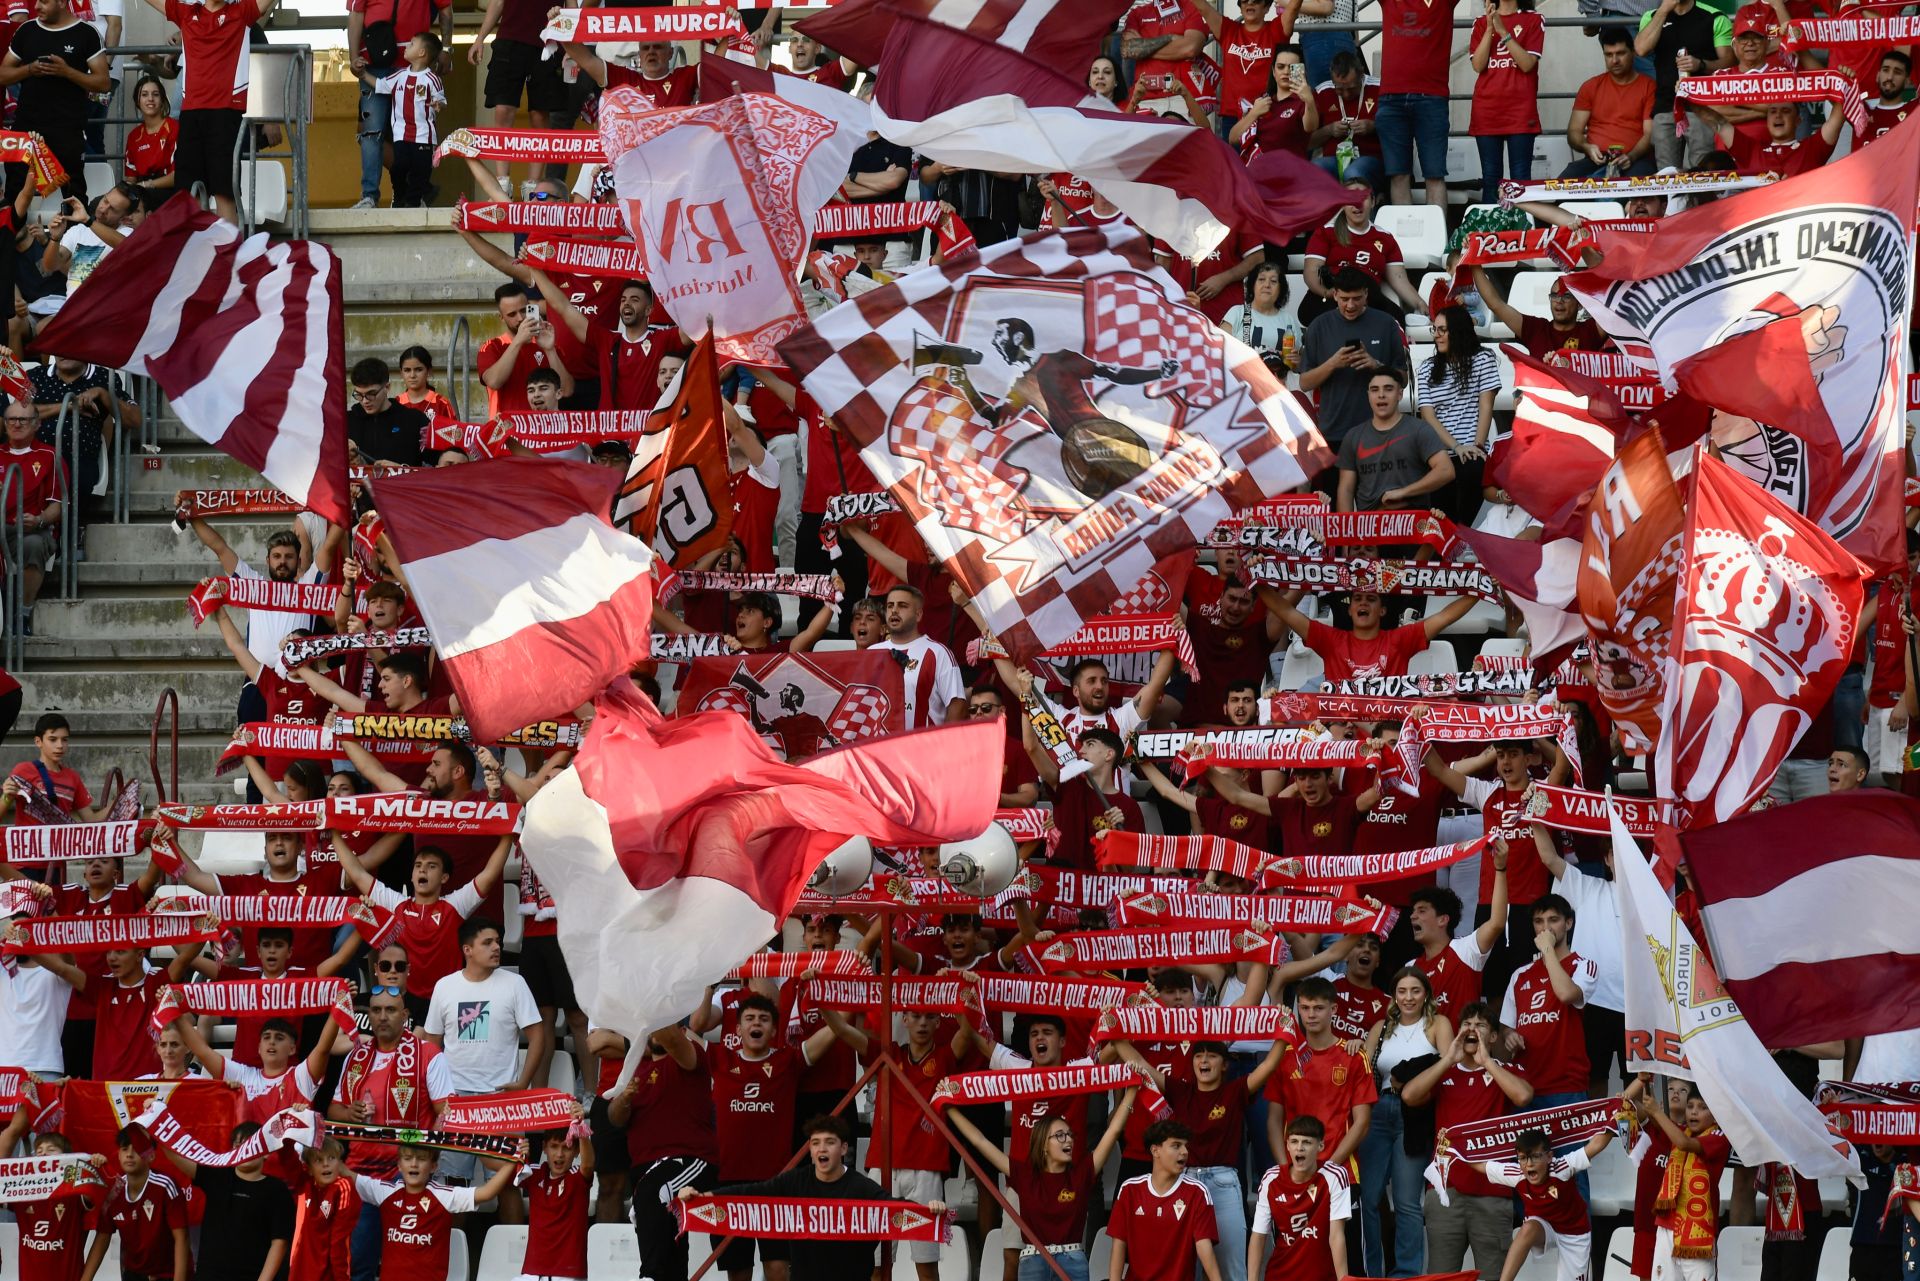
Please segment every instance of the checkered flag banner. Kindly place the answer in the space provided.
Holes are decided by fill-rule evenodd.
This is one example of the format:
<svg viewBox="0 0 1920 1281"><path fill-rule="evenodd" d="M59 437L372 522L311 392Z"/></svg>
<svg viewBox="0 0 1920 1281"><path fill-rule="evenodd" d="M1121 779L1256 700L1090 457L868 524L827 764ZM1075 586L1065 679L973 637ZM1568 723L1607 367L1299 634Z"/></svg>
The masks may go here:
<svg viewBox="0 0 1920 1281"><path fill-rule="evenodd" d="M1015 658L1031 657L1071 637L1085 620L1107 612L1164 557L1196 546L1224 519L1302 485L1333 458L1306 410L1247 346L1216 328L1153 263L1146 238L1129 226L1037 234L907 276L837 307L779 346L811 396L861 445L863 459L913 521L919 534L981 606L992 629Z"/></svg>
<svg viewBox="0 0 1920 1281"><path fill-rule="evenodd" d="M678 715L723 709L748 718L764 738L791 761L864 739L904 731L905 675L901 665L888 650L808 654L737 654L692 661L679 694Z"/></svg>

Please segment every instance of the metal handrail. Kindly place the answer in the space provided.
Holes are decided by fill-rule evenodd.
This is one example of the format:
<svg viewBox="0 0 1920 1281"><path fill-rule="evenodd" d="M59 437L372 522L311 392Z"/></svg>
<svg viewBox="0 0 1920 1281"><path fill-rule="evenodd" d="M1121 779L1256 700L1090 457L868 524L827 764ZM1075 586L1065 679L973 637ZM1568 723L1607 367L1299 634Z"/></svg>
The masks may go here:
<svg viewBox="0 0 1920 1281"><path fill-rule="evenodd" d="M25 612L22 598L24 542L24 499L25 481L18 466L8 466L0 477L0 515L12 521L16 554L5 556L4 584L5 610L4 642L0 642L0 653L4 653L6 669L11 672L20 671L23 646L20 632Z"/></svg>
<svg viewBox="0 0 1920 1281"><path fill-rule="evenodd" d="M465 421L462 405L463 396L473 363L470 325L465 315L455 317L454 328L449 340L447 359L446 394L453 407L457 419Z"/></svg>
<svg viewBox="0 0 1920 1281"><path fill-rule="evenodd" d="M72 600L77 596L77 554L79 544L80 510L89 494L80 487L81 440L75 394L70 392L62 400L55 427L54 451L56 459L67 465L66 483L71 501L64 504L61 515L60 580L59 599ZM69 440L73 443L70 454L63 451L63 445Z"/></svg>
<svg viewBox="0 0 1920 1281"><path fill-rule="evenodd" d="M120 397L109 387L108 397L114 420L114 438L110 462L112 473L110 484L112 508L112 518L115 523L124 523L130 520L127 470L129 454L126 442L126 423Z"/></svg>
<svg viewBox="0 0 1920 1281"><path fill-rule="evenodd" d="M151 723L149 749L149 764L157 796L157 804L179 799L179 745L180 723L179 698L176 690L168 685L160 693ZM172 786L163 783L159 764L159 747L160 729L163 713L170 711L171 715L169 776Z"/></svg>
<svg viewBox="0 0 1920 1281"><path fill-rule="evenodd" d="M259 228L252 215L258 200L258 161L262 158L292 160L294 171L289 187L288 226L293 238L307 238L309 228L307 190L305 111L311 87L311 48L303 46L283 46L296 63L284 86L281 117L245 117L245 126L236 138L231 182L239 208L242 235L251 235ZM252 124L277 123L284 129L282 148L259 151L257 133ZM244 171L246 199L239 201Z"/></svg>

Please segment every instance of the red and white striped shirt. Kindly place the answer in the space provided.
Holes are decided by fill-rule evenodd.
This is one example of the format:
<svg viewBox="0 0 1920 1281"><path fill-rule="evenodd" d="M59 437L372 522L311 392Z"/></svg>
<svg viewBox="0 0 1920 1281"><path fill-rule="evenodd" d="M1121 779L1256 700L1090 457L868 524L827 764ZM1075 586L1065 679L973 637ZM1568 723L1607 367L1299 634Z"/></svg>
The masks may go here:
<svg viewBox="0 0 1920 1281"><path fill-rule="evenodd" d="M956 659L947 647L922 635L904 644L889 640L880 642L876 647L906 653L904 674L906 728L915 729L944 723L951 700L966 698L966 690Z"/></svg>
<svg viewBox="0 0 1920 1281"><path fill-rule="evenodd" d="M392 116L393 139L398 142L433 144L438 141L436 111L447 102L439 76L430 70L403 69L376 80L376 93L393 95Z"/></svg>

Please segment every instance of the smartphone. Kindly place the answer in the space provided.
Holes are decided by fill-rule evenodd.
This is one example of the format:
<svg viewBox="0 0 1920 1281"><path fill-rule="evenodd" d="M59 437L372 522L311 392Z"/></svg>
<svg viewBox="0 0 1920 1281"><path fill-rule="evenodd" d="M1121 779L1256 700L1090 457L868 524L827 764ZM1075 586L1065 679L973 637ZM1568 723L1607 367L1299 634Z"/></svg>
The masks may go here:
<svg viewBox="0 0 1920 1281"><path fill-rule="evenodd" d="M526 308L526 315L529 323L538 324L541 318L541 314L540 305L536 302L529 302Z"/></svg>

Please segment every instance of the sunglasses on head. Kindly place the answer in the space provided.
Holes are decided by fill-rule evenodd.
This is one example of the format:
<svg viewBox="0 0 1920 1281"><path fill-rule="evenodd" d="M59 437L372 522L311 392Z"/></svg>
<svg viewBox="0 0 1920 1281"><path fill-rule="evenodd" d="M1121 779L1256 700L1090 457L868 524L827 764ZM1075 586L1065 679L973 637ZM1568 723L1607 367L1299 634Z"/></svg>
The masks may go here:
<svg viewBox="0 0 1920 1281"><path fill-rule="evenodd" d="M382 995L391 995L397 997L404 997L404 989L397 985L376 985L371 987L369 993L370 997Z"/></svg>

